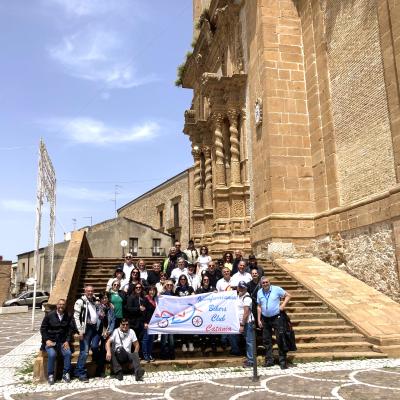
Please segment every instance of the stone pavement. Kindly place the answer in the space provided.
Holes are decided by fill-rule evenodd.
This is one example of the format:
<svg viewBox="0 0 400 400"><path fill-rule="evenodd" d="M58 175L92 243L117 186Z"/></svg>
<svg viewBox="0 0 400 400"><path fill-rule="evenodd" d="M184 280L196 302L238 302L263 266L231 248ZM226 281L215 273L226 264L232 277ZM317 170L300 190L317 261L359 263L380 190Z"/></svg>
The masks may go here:
<svg viewBox="0 0 400 400"><path fill-rule="evenodd" d="M119 399L123 396L135 400L176 400L188 400L201 398L203 400L229 400L245 399L256 400L271 397L282 399L336 399L341 400L400 399L400 359L380 359L321 362L299 364L283 371L277 366L270 368L259 368L259 381L252 382L252 370L238 367L167 371L146 373L144 382L136 382L132 376L125 376L122 382L110 377L103 379L97 378L91 379L89 383L84 383L74 380L69 384L58 382L51 387L47 384L31 384L32 374L28 369L24 372L19 368L24 365L24 360L29 360L36 354L40 343L40 336L38 332L21 343L21 341L32 333L25 330L20 334L18 329L28 325L29 316L14 315L14 318L7 316L9 325L14 326L14 335L10 334L8 328L4 331L14 341L15 348L10 352L0 357L0 399L11 400L29 399L40 400L45 398L57 400L70 399L88 400L96 397L96 400L108 400ZM37 326L41 321L43 313L38 311ZM5 326L4 316L0 316L0 326ZM7 342L0 331L0 341Z"/></svg>

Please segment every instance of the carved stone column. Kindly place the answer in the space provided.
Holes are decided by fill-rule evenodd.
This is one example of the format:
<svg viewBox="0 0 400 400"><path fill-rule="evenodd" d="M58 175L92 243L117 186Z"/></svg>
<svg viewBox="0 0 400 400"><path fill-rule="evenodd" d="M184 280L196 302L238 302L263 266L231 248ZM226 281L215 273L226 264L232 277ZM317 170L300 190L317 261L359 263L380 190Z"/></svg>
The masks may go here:
<svg viewBox="0 0 400 400"><path fill-rule="evenodd" d="M202 193L201 170L201 153L200 149L196 146L194 146L192 150L192 154L194 158L194 199L193 197L194 204L194 208L201 208L202 206Z"/></svg>
<svg viewBox="0 0 400 400"><path fill-rule="evenodd" d="M205 180L204 201L204 208L211 208L213 207L212 200L212 168L211 151L210 147L206 146L203 151L205 158Z"/></svg>
<svg viewBox="0 0 400 400"><path fill-rule="evenodd" d="M222 113L214 113L213 117L214 125L214 140L215 146L216 166L215 164L216 169L215 173L216 179L216 186L226 186L225 169L225 159L223 149L224 148L223 143L223 135L222 131L223 115Z"/></svg>
<svg viewBox="0 0 400 400"><path fill-rule="evenodd" d="M239 116L238 110L232 108L228 110L228 115L230 126L229 125L230 141L231 165L231 184L241 184L240 173L240 147L238 127L238 114Z"/></svg>

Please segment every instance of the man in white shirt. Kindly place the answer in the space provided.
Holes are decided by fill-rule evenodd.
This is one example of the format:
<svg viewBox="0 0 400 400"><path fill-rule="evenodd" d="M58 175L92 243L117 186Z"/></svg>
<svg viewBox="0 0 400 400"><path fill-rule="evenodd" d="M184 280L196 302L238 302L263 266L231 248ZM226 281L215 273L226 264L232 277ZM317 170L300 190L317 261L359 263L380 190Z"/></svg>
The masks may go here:
<svg viewBox="0 0 400 400"><path fill-rule="evenodd" d="M217 283L216 288L218 292L223 291L227 291L232 290L231 283L231 279L230 272L229 268L225 267L222 270L223 277L217 281Z"/></svg>
<svg viewBox="0 0 400 400"><path fill-rule="evenodd" d="M247 272L245 271L246 267L246 265L245 261L240 261L238 265L238 272L235 273L232 277L231 282L231 286L236 289L237 288L240 281L244 281L246 283L250 282L252 279L251 275Z"/></svg>
<svg viewBox="0 0 400 400"><path fill-rule="evenodd" d="M236 356L241 356L238 339L238 335L234 334L230 335L223 334L221 337L221 345L224 350L227 345L228 340L231 347L230 354ZM225 291L231 291L232 289L230 272L229 268L225 267L222 270L223 277L217 281L216 288L218 292Z"/></svg>
<svg viewBox="0 0 400 400"><path fill-rule="evenodd" d="M174 283L177 283L178 280L181 275L183 274L187 275L186 261L185 260L183 257L179 257L177 262L177 266L176 268L172 270L170 278Z"/></svg>
<svg viewBox="0 0 400 400"><path fill-rule="evenodd" d="M140 361L138 353L139 351L139 343L133 329L129 329L129 321L126 319L121 319L120 327L115 329L106 344L106 357L107 361L111 361L113 371L116 375L118 380L123 380L123 372L122 367L116 356L116 349L122 346L126 351L127 356L130 366L137 381L143 380L144 370L140 365ZM134 347L134 352L132 352L132 344Z"/></svg>
<svg viewBox="0 0 400 400"><path fill-rule="evenodd" d="M97 333L97 312L95 303L96 299L94 295L94 291L93 286L87 285L84 290L84 294L81 298L77 299L74 305L74 318L76 327L79 333L80 347L80 351L76 367L74 373L79 380L83 382L88 382L89 380L87 374L86 365L89 349L93 340Z"/></svg>
<svg viewBox="0 0 400 400"><path fill-rule="evenodd" d="M140 272L140 278L146 280L147 282L148 278L148 272L146 268L145 261L142 259L140 259L137 265Z"/></svg>
<svg viewBox="0 0 400 400"><path fill-rule="evenodd" d="M254 318L252 312L252 300L251 296L247 292L247 285L245 281L240 281L237 286L238 292L238 307L240 327L240 333L245 337L246 343L246 359L242 367L252 367L254 362L253 355L253 324Z"/></svg>
<svg viewBox="0 0 400 400"><path fill-rule="evenodd" d="M133 263L133 257L131 253L127 253L125 257L125 262L122 268L125 275L125 277L123 281L121 283L121 288L122 288L129 283L129 281L131 274L132 271L135 267Z"/></svg>

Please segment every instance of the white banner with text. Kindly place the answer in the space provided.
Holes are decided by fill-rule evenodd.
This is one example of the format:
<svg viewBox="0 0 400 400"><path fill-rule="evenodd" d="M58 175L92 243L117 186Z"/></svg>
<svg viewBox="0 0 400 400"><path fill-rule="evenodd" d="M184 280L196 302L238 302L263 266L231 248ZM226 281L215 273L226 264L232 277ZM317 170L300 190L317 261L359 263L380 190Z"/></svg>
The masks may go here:
<svg viewBox="0 0 400 400"><path fill-rule="evenodd" d="M172 296L159 296L159 300L148 327L148 334L172 334L176 333L183 334L238 334L240 326L238 312L237 295L235 291L208 293L196 295L180 297Z"/></svg>

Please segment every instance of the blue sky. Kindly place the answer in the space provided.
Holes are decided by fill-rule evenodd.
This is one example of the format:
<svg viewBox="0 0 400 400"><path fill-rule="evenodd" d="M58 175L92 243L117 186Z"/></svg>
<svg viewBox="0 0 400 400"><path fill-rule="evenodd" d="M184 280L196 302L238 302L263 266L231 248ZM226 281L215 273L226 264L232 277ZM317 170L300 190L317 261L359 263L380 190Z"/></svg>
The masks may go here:
<svg viewBox="0 0 400 400"><path fill-rule="evenodd" d="M56 241L62 241L64 232L72 230L76 218L76 227L89 225L91 216L94 223L114 217L114 187L118 184L117 208L170 177L189 167L192 163L188 138L182 133L184 109L190 108L191 91L174 87L176 68L183 60L192 40L192 0L2 0L0 4L0 47L2 51L0 66L0 169L1 173L0 218L0 254L6 259L16 260L16 254L34 249L35 201L39 139L43 137L56 171L57 181L57 210ZM43 216L42 245L46 245L48 237L48 216Z"/></svg>

